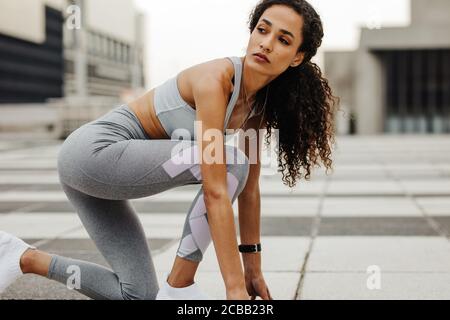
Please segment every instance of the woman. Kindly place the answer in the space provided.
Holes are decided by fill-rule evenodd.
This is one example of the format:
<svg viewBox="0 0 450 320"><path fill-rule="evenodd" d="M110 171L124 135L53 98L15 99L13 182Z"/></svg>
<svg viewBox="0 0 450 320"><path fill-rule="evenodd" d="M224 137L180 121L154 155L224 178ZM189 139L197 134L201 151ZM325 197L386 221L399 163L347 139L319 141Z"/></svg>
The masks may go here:
<svg viewBox="0 0 450 320"><path fill-rule="evenodd" d="M318 66L310 61L321 44L323 33L320 17L307 1L301 0L262 0L250 15L250 38L245 56L212 60L185 70L130 104L117 107L105 115L75 130L64 142L58 156L58 171L62 187L96 246L111 266L112 270L92 263L43 252L6 233L0 234L0 272L0 291L24 273L39 274L66 284L71 274L66 271L72 266L78 266L81 276L78 291L95 299L206 299L194 281L195 272L209 244L213 240L228 299L272 298L261 271L260 230L260 197L258 180L260 175L259 142L257 160L250 164L248 148L224 146L223 129L267 129L267 143L274 128L279 130L278 160L283 182L292 187L301 176L301 168L306 170L305 179L309 179L311 166L317 164L319 156L327 169L331 167L329 142L333 142L333 108L336 102ZM173 267L160 291L151 255L141 224L128 199L150 196L180 185L202 184L189 210ZM239 221L242 247L238 245L234 227L232 204L239 195ZM206 155L212 144L216 151L225 150L216 162L207 161ZM222 134L211 143L207 134L218 131ZM176 138L180 133L192 137L181 141ZM243 269L238 252L242 251ZM244 250L244 244L255 250Z"/></svg>

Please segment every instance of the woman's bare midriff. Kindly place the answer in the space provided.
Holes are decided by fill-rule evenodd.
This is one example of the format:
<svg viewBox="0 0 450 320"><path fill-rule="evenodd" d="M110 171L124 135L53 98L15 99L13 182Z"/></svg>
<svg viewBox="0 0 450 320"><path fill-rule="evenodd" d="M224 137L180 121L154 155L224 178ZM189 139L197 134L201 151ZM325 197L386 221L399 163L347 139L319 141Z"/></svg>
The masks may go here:
<svg viewBox="0 0 450 320"><path fill-rule="evenodd" d="M153 139L170 139L161 124L156 114L154 106L154 88L141 97L130 103L129 104L130 108L134 111L147 134ZM195 107L193 97L188 94L192 91L187 86L188 81L185 77L189 77L189 69L179 73L177 79L177 85L179 89L181 97L195 110Z"/></svg>
<svg viewBox="0 0 450 320"><path fill-rule="evenodd" d="M138 118L141 124L149 137L153 139L168 139L170 138L165 131L156 115L153 103L154 89L152 89L141 97L130 103L128 105L134 112Z"/></svg>

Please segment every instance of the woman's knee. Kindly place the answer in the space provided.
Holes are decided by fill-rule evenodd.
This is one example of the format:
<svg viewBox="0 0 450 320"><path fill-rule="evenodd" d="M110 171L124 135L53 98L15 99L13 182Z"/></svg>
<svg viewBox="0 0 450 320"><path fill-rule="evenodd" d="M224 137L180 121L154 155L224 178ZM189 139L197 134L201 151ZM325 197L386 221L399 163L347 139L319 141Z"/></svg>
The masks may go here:
<svg viewBox="0 0 450 320"><path fill-rule="evenodd" d="M121 287L121 292L124 300L155 300L159 289L158 285L153 284L147 284L143 281L134 284L130 283L125 284L124 282L120 283Z"/></svg>

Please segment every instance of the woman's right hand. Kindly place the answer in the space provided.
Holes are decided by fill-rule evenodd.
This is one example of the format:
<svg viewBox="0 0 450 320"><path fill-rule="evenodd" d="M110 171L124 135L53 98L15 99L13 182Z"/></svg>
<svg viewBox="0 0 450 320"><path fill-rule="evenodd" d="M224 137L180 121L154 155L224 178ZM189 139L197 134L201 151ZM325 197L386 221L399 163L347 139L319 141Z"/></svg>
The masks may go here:
<svg viewBox="0 0 450 320"><path fill-rule="evenodd" d="M231 290L227 290L226 294L227 298L227 300L250 300L250 296L249 296L247 291L245 287L243 288Z"/></svg>

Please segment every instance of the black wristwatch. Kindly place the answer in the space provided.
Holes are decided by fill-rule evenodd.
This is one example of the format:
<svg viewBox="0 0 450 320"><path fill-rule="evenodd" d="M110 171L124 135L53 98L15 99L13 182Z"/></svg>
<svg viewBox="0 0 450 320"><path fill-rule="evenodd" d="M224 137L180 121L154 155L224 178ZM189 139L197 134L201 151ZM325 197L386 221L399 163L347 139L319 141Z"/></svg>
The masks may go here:
<svg viewBox="0 0 450 320"><path fill-rule="evenodd" d="M244 244L239 245L239 251L244 253L248 253L259 252L261 251L261 245L259 242L258 244L246 245L242 245Z"/></svg>

